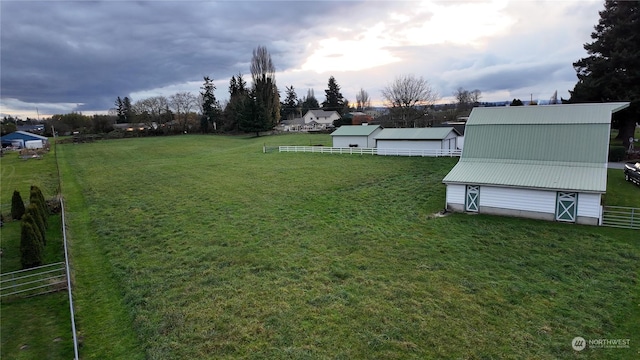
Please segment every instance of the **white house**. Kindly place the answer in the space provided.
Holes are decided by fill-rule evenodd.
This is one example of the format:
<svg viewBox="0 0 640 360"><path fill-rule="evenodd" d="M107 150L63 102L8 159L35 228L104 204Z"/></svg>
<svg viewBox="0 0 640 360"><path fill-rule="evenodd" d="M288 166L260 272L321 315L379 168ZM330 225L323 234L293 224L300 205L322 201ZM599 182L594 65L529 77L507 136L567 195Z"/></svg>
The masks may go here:
<svg viewBox="0 0 640 360"><path fill-rule="evenodd" d="M457 150L457 139L460 134L452 127L436 127L432 128L384 128L376 137L376 146L378 150L378 155L398 155L407 154L438 155L443 152Z"/></svg>
<svg viewBox="0 0 640 360"><path fill-rule="evenodd" d="M607 178L607 167L611 117L613 113L628 107L629 103L611 103L479 108L473 109L466 125L465 144L460 160L442 181L446 186L446 208L450 210L514 216L597 225L601 223L601 197L606 192Z"/></svg>
<svg viewBox="0 0 640 360"><path fill-rule="evenodd" d="M303 117L305 125L313 125L313 127L320 127L325 128L333 124L333 121L340 119L340 114L335 111L313 110L309 110Z"/></svg>
<svg viewBox="0 0 640 360"><path fill-rule="evenodd" d="M375 147L375 136L382 131L382 127L379 125L344 125L341 126L331 134L333 142L333 147L358 147L371 148Z"/></svg>

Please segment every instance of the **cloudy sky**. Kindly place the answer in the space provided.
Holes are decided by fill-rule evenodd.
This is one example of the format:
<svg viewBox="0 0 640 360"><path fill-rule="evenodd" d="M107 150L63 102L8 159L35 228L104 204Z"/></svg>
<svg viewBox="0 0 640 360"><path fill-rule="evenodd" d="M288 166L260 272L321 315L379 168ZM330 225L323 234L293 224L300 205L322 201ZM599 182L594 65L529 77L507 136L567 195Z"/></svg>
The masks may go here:
<svg viewBox="0 0 640 360"><path fill-rule="evenodd" d="M113 108L116 97L128 96L134 101L157 95L167 96L184 91L199 93L204 75L212 77L217 85L216 97L222 102L227 99L229 78L242 72L249 81L252 52L257 46L267 46L277 70L276 79L282 95L286 86L293 86L301 99L311 88L322 103L329 76L334 76L346 99L355 103L355 94L361 88L367 91L375 104L381 100L380 90L397 76L407 74L425 77L446 103L452 99L452 93L459 87L482 90L482 101L501 101L515 98L548 100L557 89L559 96L567 98L577 79L571 63L587 55L582 44L591 41L590 35L603 7L603 0L529 1L521 0L481 1L189 1L156 0L152 1L58 1L0 0L0 115L36 116L36 108L41 116L79 111L87 115Z"/></svg>

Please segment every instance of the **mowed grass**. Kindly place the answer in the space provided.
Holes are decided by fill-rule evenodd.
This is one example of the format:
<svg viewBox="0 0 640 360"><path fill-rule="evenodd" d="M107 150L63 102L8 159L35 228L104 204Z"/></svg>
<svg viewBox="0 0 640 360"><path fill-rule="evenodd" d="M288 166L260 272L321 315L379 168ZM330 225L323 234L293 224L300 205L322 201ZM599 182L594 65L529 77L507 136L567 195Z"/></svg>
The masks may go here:
<svg viewBox="0 0 640 360"><path fill-rule="evenodd" d="M491 216L456 214L439 219L432 215L444 207L445 188L441 181L457 159L262 152L262 145L331 144L328 135L289 135L258 138L187 136L117 140L59 147L63 177L63 191L68 202L80 330L83 336L82 358L125 358L174 359L197 358L305 359L510 358L550 359L565 358L627 359L638 354L638 267L640 252L635 231L603 228ZM631 338L630 349L589 349L575 353L570 342L576 336L587 338Z"/></svg>
<svg viewBox="0 0 640 360"><path fill-rule="evenodd" d="M73 348L68 296L66 291L24 299L3 299L0 305L0 359L69 359L73 357ZM1 176L0 197L2 213L6 220L10 220L11 199L14 189L20 192L24 202L28 204L31 184L40 187L47 200L57 194L58 182L54 148L40 160L20 160L17 153L8 153L0 159ZM20 221L7 221L0 229L0 245L2 249L2 256L0 260L0 269L3 274L21 269L20 256ZM57 214L49 217L44 260L46 264L64 261L62 233L61 228L61 216Z"/></svg>

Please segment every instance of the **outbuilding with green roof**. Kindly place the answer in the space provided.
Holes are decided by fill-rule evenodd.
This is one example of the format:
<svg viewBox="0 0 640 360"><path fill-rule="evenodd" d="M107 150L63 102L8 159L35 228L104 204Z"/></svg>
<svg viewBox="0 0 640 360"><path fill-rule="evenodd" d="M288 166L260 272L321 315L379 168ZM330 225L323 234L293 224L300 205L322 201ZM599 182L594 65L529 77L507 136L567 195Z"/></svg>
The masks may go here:
<svg viewBox="0 0 640 360"><path fill-rule="evenodd" d="M608 152L612 114L629 106L628 102L611 103L571 104L559 105L479 108L473 109L467 122L465 133L465 144L460 160L442 181L446 186L446 208L451 211L475 212L598 225L601 221L601 196L606 192Z"/></svg>
<svg viewBox="0 0 640 360"><path fill-rule="evenodd" d="M460 133L452 127L433 127L429 128L384 128L376 137L377 155L398 155L398 151L410 151L406 153L423 154L420 156L434 156L446 154L458 150L457 141Z"/></svg>
<svg viewBox="0 0 640 360"><path fill-rule="evenodd" d="M375 148L375 137L383 128L379 125L345 125L341 126L331 134L332 138L333 147L352 147Z"/></svg>

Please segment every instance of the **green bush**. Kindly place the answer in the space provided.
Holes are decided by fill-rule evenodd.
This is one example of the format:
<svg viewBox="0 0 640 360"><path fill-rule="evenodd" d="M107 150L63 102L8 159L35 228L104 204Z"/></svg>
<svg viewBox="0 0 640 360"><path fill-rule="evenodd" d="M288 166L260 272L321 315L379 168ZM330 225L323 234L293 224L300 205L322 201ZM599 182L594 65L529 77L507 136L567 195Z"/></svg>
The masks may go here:
<svg viewBox="0 0 640 360"><path fill-rule="evenodd" d="M609 150L609 161L618 162L624 160L626 153L626 151L624 147L620 146L612 146Z"/></svg>
<svg viewBox="0 0 640 360"><path fill-rule="evenodd" d="M46 245L46 231L47 227L44 221L43 216L39 207L32 203L28 206L25 214L23 217L23 221L29 221L33 223L34 229L38 230L38 236L39 234L42 241L43 245Z"/></svg>
<svg viewBox="0 0 640 360"><path fill-rule="evenodd" d="M20 194L16 189L13 193L11 207L11 214L12 218L16 220L20 220L24 214L25 212L25 206Z"/></svg>
<svg viewBox="0 0 640 360"><path fill-rule="evenodd" d="M46 202L41 190L36 186L31 186L30 199L30 204L34 204L38 207L38 211L46 227L48 226L48 215L49 213Z"/></svg>
<svg viewBox="0 0 640 360"><path fill-rule="evenodd" d="M42 242L38 237L37 230L35 229L32 221L22 221L21 226L21 239L20 244L21 262L23 269L39 266L43 264L44 256L44 246Z"/></svg>

